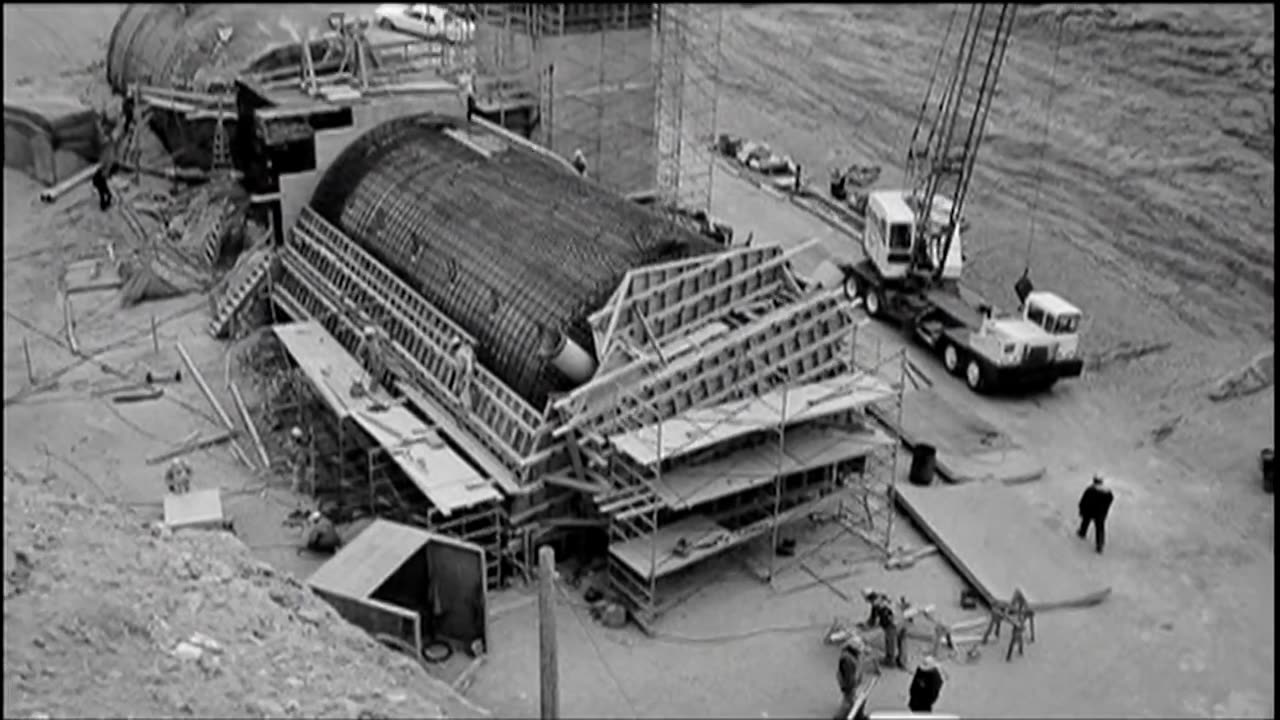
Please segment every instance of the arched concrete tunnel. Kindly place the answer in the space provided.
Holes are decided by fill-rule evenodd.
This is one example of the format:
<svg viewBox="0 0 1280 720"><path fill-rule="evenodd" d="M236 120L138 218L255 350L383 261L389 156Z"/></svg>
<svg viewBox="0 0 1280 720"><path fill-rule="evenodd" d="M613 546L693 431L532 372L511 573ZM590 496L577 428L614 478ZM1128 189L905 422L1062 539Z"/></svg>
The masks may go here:
<svg viewBox="0 0 1280 720"><path fill-rule="evenodd" d="M593 370L594 347L587 319L616 289L627 271L641 265L719 250L711 241L577 176L532 151L516 146L485 156L445 132L466 124L436 116L416 116L384 122L351 143L325 172L311 200L312 207L395 272L415 290L478 339L477 359L535 407L541 407L550 393L583 382Z"/></svg>

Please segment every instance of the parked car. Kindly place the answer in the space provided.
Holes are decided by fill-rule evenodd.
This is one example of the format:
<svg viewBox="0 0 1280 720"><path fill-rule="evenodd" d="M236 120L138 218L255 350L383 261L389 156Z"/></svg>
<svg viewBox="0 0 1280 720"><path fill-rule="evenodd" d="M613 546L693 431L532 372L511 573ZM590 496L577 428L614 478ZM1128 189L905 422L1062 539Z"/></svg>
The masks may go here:
<svg viewBox="0 0 1280 720"><path fill-rule="evenodd" d="M426 4L384 4L378 6L374 12L375 21L378 27L430 39L444 39L454 43L467 42L473 37L476 23L442 6Z"/></svg>

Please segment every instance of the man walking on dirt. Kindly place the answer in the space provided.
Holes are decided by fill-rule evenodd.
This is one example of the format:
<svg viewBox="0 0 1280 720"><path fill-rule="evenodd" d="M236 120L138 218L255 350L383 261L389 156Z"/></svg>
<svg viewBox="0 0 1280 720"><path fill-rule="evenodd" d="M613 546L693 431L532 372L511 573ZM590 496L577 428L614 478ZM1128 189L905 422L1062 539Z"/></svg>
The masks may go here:
<svg viewBox="0 0 1280 720"><path fill-rule="evenodd" d="M1102 554L1105 542L1105 522L1114 498L1111 489L1105 486L1101 476L1095 475L1091 485L1085 489L1080 499L1078 507L1081 521L1077 534L1081 539L1085 538L1090 524L1094 526L1096 553Z"/></svg>
<svg viewBox="0 0 1280 720"><path fill-rule="evenodd" d="M92 177L92 185L98 195L100 209L104 212L110 208L112 203L112 195L108 181L116 169L117 161L116 143L110 128L104 128L101 133L102 141L102 149L98 166Z"/></svg>

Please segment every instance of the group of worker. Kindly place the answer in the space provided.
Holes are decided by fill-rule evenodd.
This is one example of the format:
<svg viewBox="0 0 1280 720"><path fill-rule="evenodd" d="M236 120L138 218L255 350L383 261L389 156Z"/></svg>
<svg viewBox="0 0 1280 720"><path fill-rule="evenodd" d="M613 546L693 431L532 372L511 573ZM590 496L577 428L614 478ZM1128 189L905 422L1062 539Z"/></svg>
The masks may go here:
<svg viewBox="0 0 1280 720"><path fill-rule="evenodd" d="M905 618L901 617L892 600L887 594L868 588L862 593L870 608L869 618L861 627L882 632L885 654L878 665L907 670L908 666ZM858 690L862 683L862 668L869 649L860 634L854 632L841 648L837 677L842 696L842 704L835 718L846 720L856 704ZM933 656L925 656L915 670L908 693L908 708L911 712L930 713L940 694L945 680L942 672Z"/></svg>

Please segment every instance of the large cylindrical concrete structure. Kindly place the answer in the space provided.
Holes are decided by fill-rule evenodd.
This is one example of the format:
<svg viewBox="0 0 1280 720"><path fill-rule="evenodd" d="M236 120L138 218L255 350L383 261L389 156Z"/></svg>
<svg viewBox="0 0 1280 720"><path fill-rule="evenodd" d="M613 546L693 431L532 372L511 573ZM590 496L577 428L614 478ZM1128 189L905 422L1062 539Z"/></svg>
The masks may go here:
<svg viewBox="0 0 1280 720"><path fill-rule="evenodd" d="M477 359L537 408L551 392L581 381L583 362L565 354L572 345L595 352L586 316L603 305L628 270L638 266L717 250L708 240L568 172L562 166L517 145L486 153L449 135L456 122L430 115L385 122L349 146L326 172L313 197L312 206L478 339Z"/></svg>
<svg viewBox="0 0 1280 720"><path fill-rule="evenodd" d="M240 4L130 4L122 13L110 35L106 63L107 77L113 89L123 94L133 83L161 88L213 92L230 90L237 75L297 63L299 52L297 42L307 37L308 28L325 29L329 6ZM204 167L210 165L213 123L209 120L191 122L178 113L158 112L153 115L153 126L177 164Z"/></svg>

